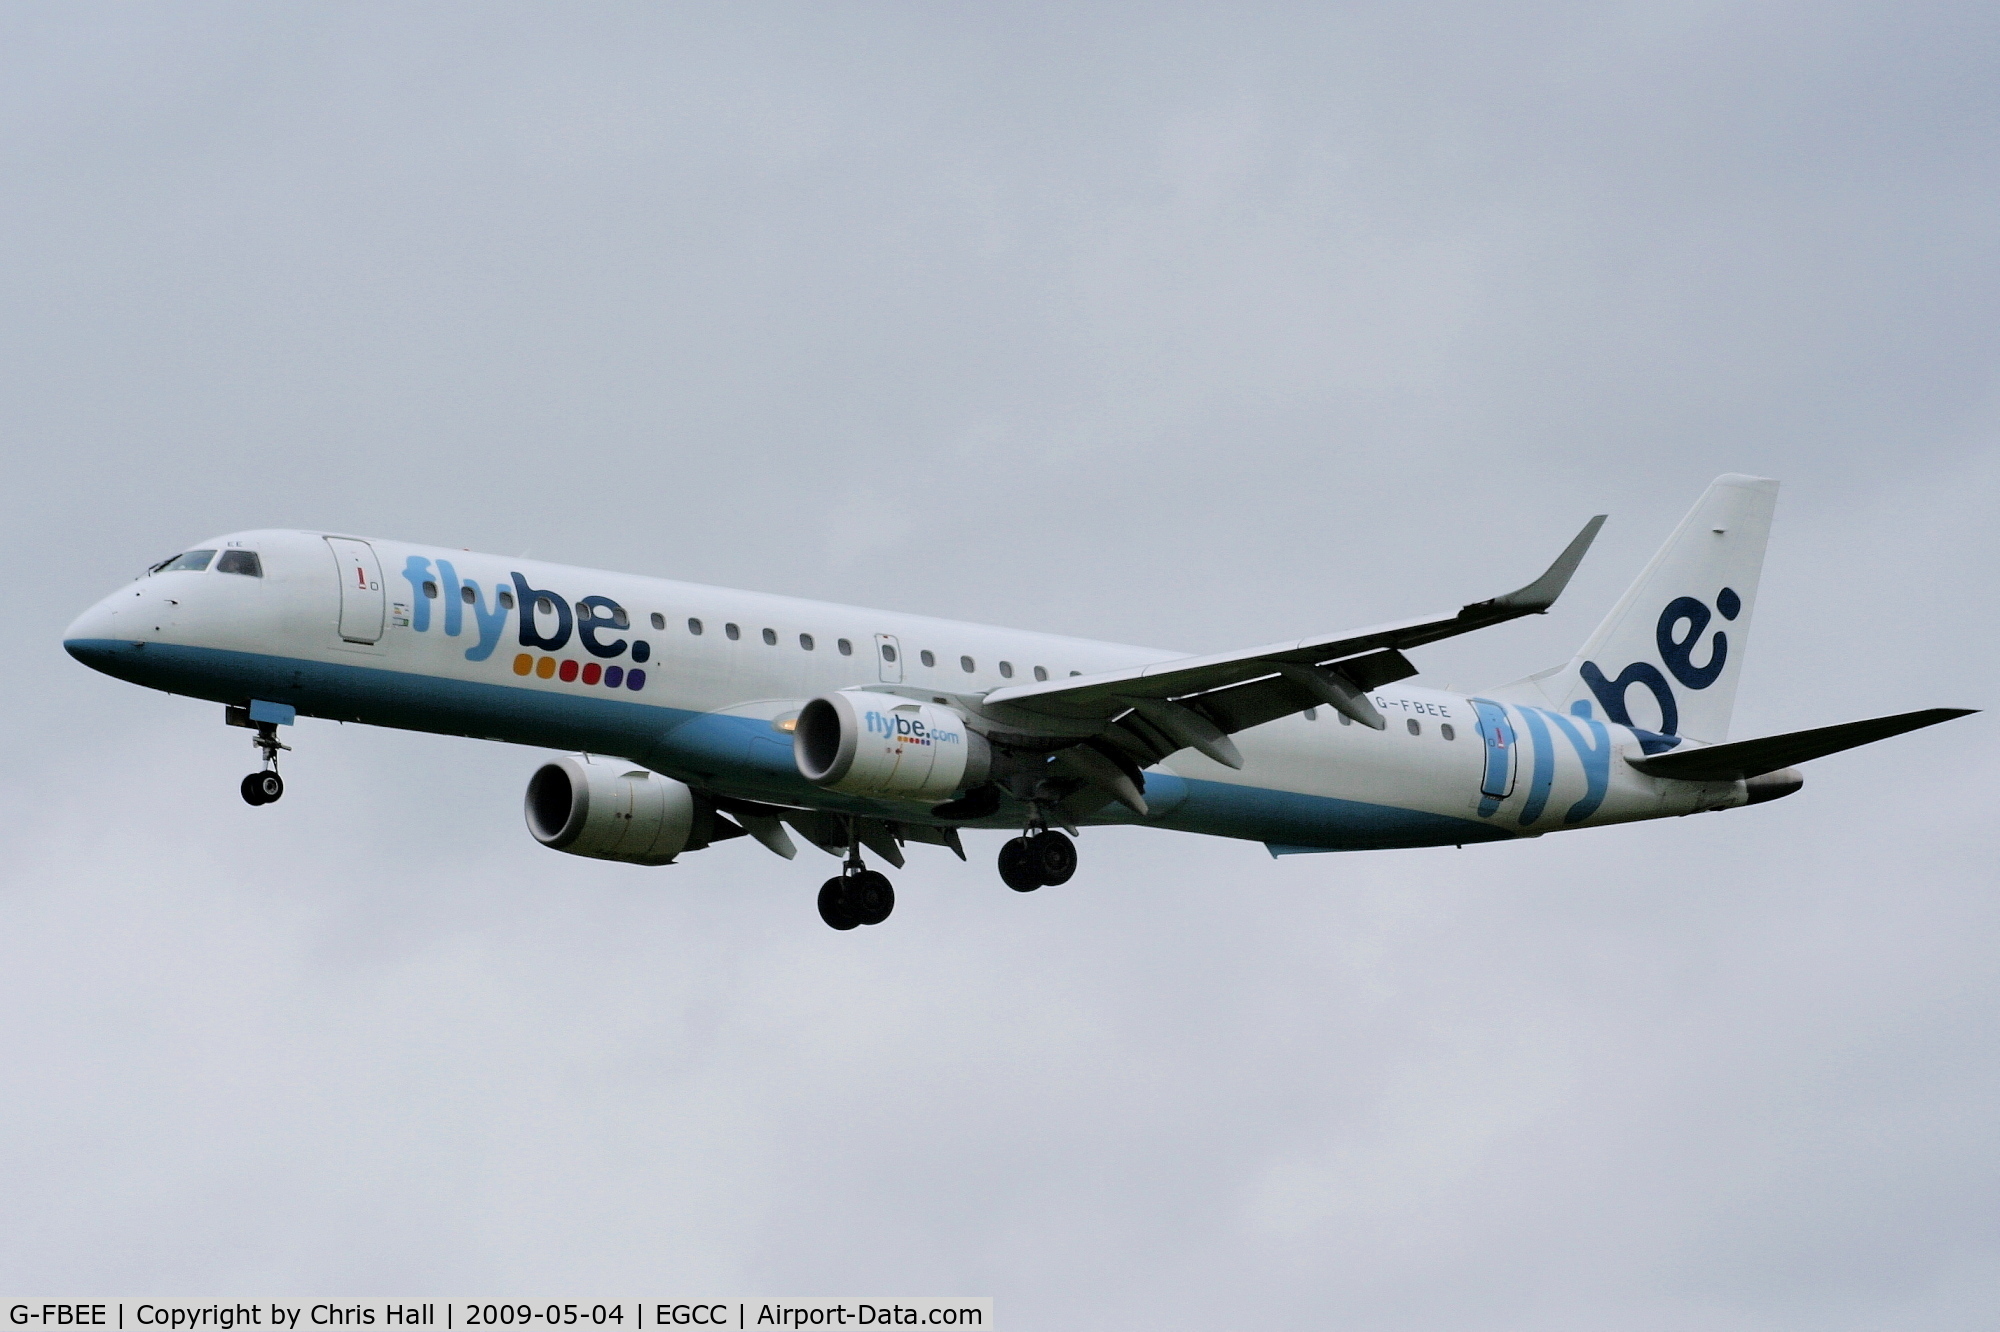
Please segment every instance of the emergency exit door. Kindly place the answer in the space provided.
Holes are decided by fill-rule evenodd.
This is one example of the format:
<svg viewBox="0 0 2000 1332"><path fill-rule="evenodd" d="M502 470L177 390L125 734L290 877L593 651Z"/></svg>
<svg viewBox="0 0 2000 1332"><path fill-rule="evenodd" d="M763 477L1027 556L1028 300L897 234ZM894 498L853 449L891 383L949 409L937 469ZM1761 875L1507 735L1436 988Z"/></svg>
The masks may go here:
<svg viewBox="0 0 2000 1332"><path fill-rule="evenodd" d="M898 684L904 679L899 640L893 635L876 634L875 639L880 682Z"/></svg>
<svg viewBox="0 0 2000 1332"><path fill-rule="evenodd" d="M339 635L345 642L374 645L382 637L385 620L385 594L378 560L370 544L358 539L326 537L338 567L340 582Z"/></svg>

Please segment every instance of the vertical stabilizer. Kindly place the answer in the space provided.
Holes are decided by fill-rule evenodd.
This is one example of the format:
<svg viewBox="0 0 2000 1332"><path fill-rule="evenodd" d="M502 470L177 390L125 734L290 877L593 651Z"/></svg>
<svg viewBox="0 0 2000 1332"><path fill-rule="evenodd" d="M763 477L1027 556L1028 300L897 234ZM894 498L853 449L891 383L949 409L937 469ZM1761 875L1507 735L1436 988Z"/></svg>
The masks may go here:
<svg viewBox="0 0 2000 1332"><path fill-rule="evenodd" d="M1504 698L1536 693L1566 715L1587 704L1594 715L1638 728L1714 742L1726 740L1778 488L1776 480L1733 474L1718 477L1571 662L1498 692Z"/></svg>

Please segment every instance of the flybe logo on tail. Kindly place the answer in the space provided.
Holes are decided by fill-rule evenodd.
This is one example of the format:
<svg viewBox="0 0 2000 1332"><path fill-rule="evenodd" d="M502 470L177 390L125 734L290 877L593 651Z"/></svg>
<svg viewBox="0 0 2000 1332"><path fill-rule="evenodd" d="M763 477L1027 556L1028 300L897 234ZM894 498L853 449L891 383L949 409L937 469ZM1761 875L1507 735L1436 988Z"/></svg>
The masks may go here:
<svg viewBox="0 0 2000 1332"><path fill-rule="evenodd" d="M1674 599L1662 610L1654 632L1660 660L1677 683L1695 692L1709 688L1721 675L1728 660L1728 633L1718 628L1705 644L1706 660L1697 665L1694 654L1703 649L1702 638L1717 611L1725 621L1734 621L1742 610L1741 597L1732 589L1724 586L1715 598L1715 612L1697 598L1684 596ZM1679 733L1679 708L1672 688L1659 668L1646 661L1629 663L1616 677L1608 678L1595 662L1585 660L1578 672L1611 720L1625 726L1634 726L1625 699L1630 686L1641 685L1652 693L1661 713L1660 733L1671 737Z"/></svg>

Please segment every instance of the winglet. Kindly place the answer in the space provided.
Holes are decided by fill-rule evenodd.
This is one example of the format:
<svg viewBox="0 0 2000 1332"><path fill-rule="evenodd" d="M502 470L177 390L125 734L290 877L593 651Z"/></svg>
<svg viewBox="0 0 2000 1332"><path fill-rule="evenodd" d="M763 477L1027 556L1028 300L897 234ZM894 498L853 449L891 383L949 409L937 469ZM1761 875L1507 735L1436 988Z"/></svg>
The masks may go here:
<svg viewBox="0 0 2000 1332"><path fill-rule="evenodd" d="M1542 575L1531 583L1515 591L1485 602L1471 604L1463 608L1459 614L1506 612L1516 614L1545 613L1564 590L1608 516L1600 514L1589 520L1577 535Z"/></svg>

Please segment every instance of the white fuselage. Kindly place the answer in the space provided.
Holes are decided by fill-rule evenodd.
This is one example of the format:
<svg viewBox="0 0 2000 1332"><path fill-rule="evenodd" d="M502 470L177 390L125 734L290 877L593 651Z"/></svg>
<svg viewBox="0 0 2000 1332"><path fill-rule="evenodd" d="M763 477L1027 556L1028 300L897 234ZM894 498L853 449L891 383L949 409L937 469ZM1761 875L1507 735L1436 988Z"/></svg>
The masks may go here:
<svg viewBox="0 0 2000 1332"><path fill-rule="evenodd" d="M949 704L979 725L980 697L1001 687L1162 663L1177 653L410 544L289 531L251 531L214 539L202 549L255 551L257 575L206 568L155 573L111 594L69 628L67 647L94 668L143 684L233 704L266 699L308 715L615 755L701 788L740 799L928 822L929 805L838 796L807 783L793 767L791 725L806 699L857 687ZM1647 777L1620 760L1638 752L1638 733L1602 720L1402 684L1371 692L1389 726L1378 732L1322 708L1240 732L1240 771L1184 749L1146 772L1146 817L1109 803L1089 821L1138 823L1264 841L1276 851L1454 844L1742 804L1743 783L1694 783ZM1008 807L978 823L1018 827L1020 811Z"/></svg>

